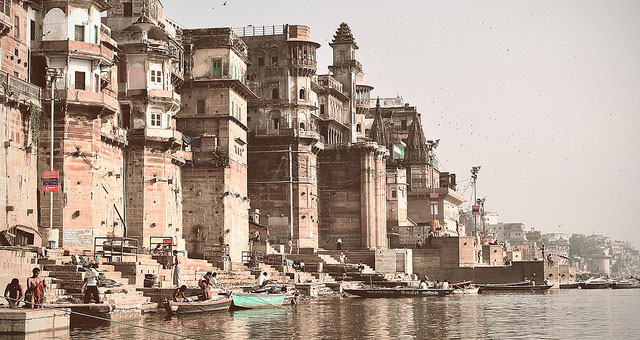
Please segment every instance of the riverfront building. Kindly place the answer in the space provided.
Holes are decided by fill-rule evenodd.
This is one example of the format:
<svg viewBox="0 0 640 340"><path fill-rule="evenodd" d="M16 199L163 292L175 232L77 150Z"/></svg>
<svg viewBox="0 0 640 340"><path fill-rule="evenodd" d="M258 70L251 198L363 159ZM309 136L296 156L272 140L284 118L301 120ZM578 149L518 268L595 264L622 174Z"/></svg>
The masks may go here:
<svg viewBox="0 0 640 340"><path fill-rule="evenodd" d="M193 257L214 261L245 262L249 252L249 210L259 211L269 244L292 245L287 251L333 249L340 238L344 250L369 250L413 246L420 237L425 243L433 216L424 214L430 191L440 193L437 235L461 235L455 223L461 198L456 191L455 175L440 172L430 159L419 112L399 97L372 102L372 86L366 83L363 68L356 55L359 47L347 23L339 24L329 46L333 52L328 74L317 75L316 50L322 46L311 38L311 28L300 24L265 27L186 29L165 16L161 1L44 0L33 2L3 1L1 22L4 111L0 125L3 142L2 159L0 229L10 245L25 242L80 251L91 250L114 237L125 237L146 250L163 241ZM44 191L41 184L52 161L59 178L58 191ZM50 126L54 126L54 154L50 159ZM52 100L56 114L52 123L49 118ZM50 229L50 198L54 199Z"/></svg>

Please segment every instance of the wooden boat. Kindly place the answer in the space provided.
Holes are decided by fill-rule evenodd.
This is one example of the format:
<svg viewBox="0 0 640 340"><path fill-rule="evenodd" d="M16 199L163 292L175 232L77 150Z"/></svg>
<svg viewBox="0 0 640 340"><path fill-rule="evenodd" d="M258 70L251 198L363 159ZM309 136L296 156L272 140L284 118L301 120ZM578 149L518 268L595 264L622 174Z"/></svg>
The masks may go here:
<svg viewBox="0 0 640 340"><path fill-rule="evenodd" d="M604 289L609 288L610 284L610 281L606 279L602 278L592 278L582 283L582 288L587 289Z"/></svg>
<svg viewBox="0 0 640 340"><path fill-rule="evenodd" d="M178 302L170 301L165 301L164 307L169 314L182 314L214 311L223 310L228 310L233 302L233 296L230 294L223 294L216 296L208 300L198 300L197 297L192 297L193 301Z"/></svg>
<svg viewBox="0 0 640 340"><path fill-rule="evenodd" d="M368 298L399 298L404 297L427 296L445 296L453 293L454 289L440 289L430 288L426 289L412 288L359 288L355 289L345 289L346 293Z"/></svg>
<svg viewBox="0 0 640 340"><path fill-rule="evenodd" d="M478 285L485 291L537 291L541 290L542 291L547 290L553 287L553 284L543 285L515 285L493 284L488 284L484 285Z"/></svg>
<svg viewBox="0 0 640 340"><path fill-rule="evenodd" d="M612 282L611 287L614 289L636 289L640 288L640 282L638 281L627 280L624 280L620 281Z"/></svg>
<svg viewBox="0 0 640 340"><path fill-rule="evenodd" d="M265 308L269 308L280 307L283 303L286 296L285 294L278 294L256 293L237 293L233 295L233 302L232 309L244 309Z"/></svg>

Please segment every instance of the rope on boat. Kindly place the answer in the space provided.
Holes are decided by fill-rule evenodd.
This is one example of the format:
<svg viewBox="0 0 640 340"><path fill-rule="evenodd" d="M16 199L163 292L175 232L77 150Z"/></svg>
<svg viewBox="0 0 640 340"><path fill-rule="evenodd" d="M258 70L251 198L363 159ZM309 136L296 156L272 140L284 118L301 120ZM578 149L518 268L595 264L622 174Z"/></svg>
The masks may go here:
<svg viewBox="0 0 640 340"><path fill-rule="evenodd" d="M119 324L130 327L138 328L160 333L166 334L185 339L201 340L202 339L175 333L167 331L156 329L144 326L136 325L125 322L101 317L84 313L72 311L68 309L61 307L46 306L42 304L35 303L24 300L19 300L8 297L4 297L5 299L10 300L17 302L23 302L26 304L42 307L43 309L47 309L58 310L67 313L76 315Z"/></svg>

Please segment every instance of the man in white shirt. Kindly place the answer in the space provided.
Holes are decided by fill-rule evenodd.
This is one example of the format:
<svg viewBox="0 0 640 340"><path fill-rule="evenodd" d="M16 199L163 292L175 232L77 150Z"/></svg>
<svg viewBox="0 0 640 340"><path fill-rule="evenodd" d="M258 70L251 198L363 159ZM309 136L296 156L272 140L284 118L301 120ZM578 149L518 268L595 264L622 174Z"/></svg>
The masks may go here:
<svg viewBox="0 0 640 340"><path fill-rule="evenodd" d="M420 282L419 289L428 289L428 287L427 283L423 280Z"/></svg>
<svg viewBox="0 0 640 340"><path fill-rule="evenodd" d="M450 286L448 280L444 280L442 283L442 289L450 289Z"/></svg>
<svg viewBox="0 0 640 340"><path fill-rule="evenodd" d="M99 275L97 271L98 265L97 263L92 263L89 267L85 273L84 281L85 281L84 303L86 304L93 300L97 303L100 303L98 288L98 277Z"/></svg>
<svg viewBox="0 0 640 340"><path fill-rule="evenodd" d="M257 283L258 286L262 288L263 287L267 284L269 280L268 280L267 276L268 276L267 272L263 272L259 277Z"/></svg>

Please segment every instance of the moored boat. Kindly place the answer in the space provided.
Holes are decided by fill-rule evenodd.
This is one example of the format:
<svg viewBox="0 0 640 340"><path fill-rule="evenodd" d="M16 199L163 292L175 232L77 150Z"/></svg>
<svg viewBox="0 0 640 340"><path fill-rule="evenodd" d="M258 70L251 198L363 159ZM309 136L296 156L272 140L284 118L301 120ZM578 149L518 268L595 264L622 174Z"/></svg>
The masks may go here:
<svg viewBox="0 0 640 340"><path fill-rule="evenodd" d="M580 288L582 283L581 282L573 281L569 281L571 282L560 283L559 286L560 289L575 289Z"/></svg>
<svg viewBox="0 0 640 340"><path fill-rule="evenodd" d="M636 289L640 288L640 283L639 281L631 280L622 280L620 281L612 282L611 287L614 289Z"/></svg>
<svg viewBox="0 0 640 340"><path fill-rule="evenodd" d="M429 288L425 289L413 288L359 288L355 289L345 289L346 293L368 298L397 298L404 297L427 296L445 296L453 293L454 289L443 289Z"/></svg>
<svg viewBox="0 0 640 340"><path fill-rule="evenodd" d="M547 290L553 287L553 284L541 285L515 285L493 284L487 284L483 285L477 285L485 291L542 291Z"/></svg>
<svg viewBox="0 0 640 340"><path fill-rule="evenodd" d="M282 305L286 296L285 294L276 294L254 293L237 293L233 295L233 304L231 308L236 309L270 308L279 307Z"/></svg>
<svg viewBox="0 0 640 340"><path fill-rule="evenodd" d="M207 300L199 300L195 296L192 301L177 302L171 301L167 301L163 304L166 310L169 314L182 314L223 310L228 310L233 300L232 294L220 294L222 295L215 296L211 299Z"/></svg>
<svg viewBox="0 0 640 340"><path fill-rule="evenodd" d="M592 278L582 283L582 288L587 289L604 289L609 288L610 284L610 281L606 279L602 278Z"/></svg>

